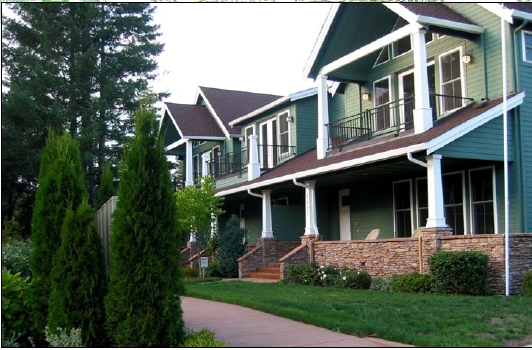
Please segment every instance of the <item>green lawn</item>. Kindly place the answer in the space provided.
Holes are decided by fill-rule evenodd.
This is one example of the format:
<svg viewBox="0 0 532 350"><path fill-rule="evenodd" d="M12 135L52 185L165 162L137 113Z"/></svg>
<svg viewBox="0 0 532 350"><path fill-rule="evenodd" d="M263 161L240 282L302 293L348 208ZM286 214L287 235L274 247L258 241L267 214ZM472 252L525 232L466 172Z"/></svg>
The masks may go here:
<svg viewBox="0 0 532 350"><path fill-rule="evenodd" d="M500 296L476 297L445 295L396 293L368 290L359 290L293 285L278 283L256 283L237 281L229 282L185 283L187 296L236 304L347 334L359 336L373 336L388 340L424 347L514 347L532 344L532 298L513 296L509 298Z"/></svg>

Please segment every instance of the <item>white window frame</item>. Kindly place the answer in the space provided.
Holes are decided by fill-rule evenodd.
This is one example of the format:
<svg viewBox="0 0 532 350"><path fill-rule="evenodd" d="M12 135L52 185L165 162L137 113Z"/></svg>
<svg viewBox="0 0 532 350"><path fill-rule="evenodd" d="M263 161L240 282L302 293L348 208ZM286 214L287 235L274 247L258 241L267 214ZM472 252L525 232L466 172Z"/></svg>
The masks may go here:
<svg viewBox="0 0 532 350"><path fill-rule="evenodd" d="M286 114L287 119L290 115L290 110L288 109L278 114L277 115L277 141L279 146L281 146L281 120L282 116ZM279 156L283 156L290 153L290 148L292 144L291 135L292 131L291 126L292 123L287 120L286 122L287 124L287 129L286 133L288 134L288 144L285 146L289 146L288 147L286 152L281 152L281 150L279 147Z"/></svg>
<svg viewBox="0 0 532 350"><path fill-rule="evenodd" d="M530 31L522 30L521 33L522 58L524 62L527 62L532 63L532 57L529 59L527 59L526 54L526 49L525 36L528 35L532 36L532 32Z"/></svg>
<svg viewBox="0 0 532 350"><path fill-rule="evenodd" d="M280 197L272 200L271 203L272 205L276 205L289 206L289 197L285 196L287 197ZM286 204L279 204L279 201L286 201Z"/></svg>
<svg viewBox="0 0 532 350"><path fill-rule="evenodd" d="M381 105L377 106L376 103L377 103L375 89L375 84L384 80L388 80L388 89L389 87L388 96L388 100L387 104L389 105L393 102L392 100L393 96L392 89L392 85L391 74L380 79L374 81L373 84L373 91L372 89L373 97L373 106L375 110ZM388 128L392 127L394 122L394 110L393 108L389 108L390 112L389 113L389 124ZM374 128L378 127L377 126L377 116L375 113L373 123L374 121ZM382 129L385 130L387 129Z"/></svg>
<svg viewBox="0 0 532 350"><path fill-rule="evenodd" d="M403 180L393 181L392 184L392 190L393 216L394 234L394 238L404 238L402 237L397 237L396 217L396 213L395 190L395 185L398 183L408 182L409 184L410 206L410 210L411 230L410 234L411 236L414 230L414 222L413 211L414 209L413 202L412 179L406 179L408 180Z"/></svg>
<svg viewBox="0 0 532 350"><path fill-rule="evenodd" d="M244 144L246 148L249 146L249 141L247 131L250 129L252 129L252 131L250 135L256 135L255 125L250 125L252 126L245 127L244 130Z"/></svg>
<svg viewBox="0 0 532 350"><path fill-rule="evenodd" d="M403 38L402 38L390 44L392 53L392 59L395 59L403 56L413 51L412 35L408 36L408 37L410 41L410 50L407 51L403 53L396 55L394 45L400 40L405 39Z"/></svg>
<svg viewBox="0 0 532 350"><path fill-rule="evenodd" d="M475 171L490 169L492 170L493 195L494 224L494 234L498 234L499 232L498 218L497 201L496 175L496 170L494 165L491 166L481 167L468 170L469 192L469 202L470 224L470 230L471 234L477 234L474 231L473 208L472 191L471 173Z"/></svg>
<svg viewBox="0 0 532 350"><path fill-rule="evenodd" d="M279 137L278 136L278 129L279 131L278 121L276 117L267 120L259 124L259 144L263 145L259 149L259 156L261 168L271 168L275 167L275 160L274 145L267 145L268 139L272 138L272 144L274 138L272 125L274 120L276 124L275 138ZM266 140L263 139L262 134L262 129L264 125L266 125L267 131ZM262 153L264 152L264 147L267 147L266 152L269 156L268 159L263 159L264 157Z"/></svg>
<svg viewBox="0 0 532 350"><path fill-rule="evenodd" d="M460 108L464 107L465 103L465 99L467 96L465 70L464 64L462 60L463 52L463 46L458 47L441 54L438 56L439 76L439 84L438 88L441 95L443 95L443 80L442 63L441 58L454 52L457 51L459 52L460 72L461 85L462 95L461 97L463 98L461 106L454 109L443 112L444 101L443 98L445 97L440 96L440 100L439 104L442 111L438 111L438 113L442 113L447 114L452 112Z"/></svg>
<svg viewBox="0 0 532 350"><path fill-rule="evenodd" d="M390 45L387 45L382 48L381 49L373 66L373 68L374 68L390 61L391 57L391 50ZM378 63L378 61L384 50L387 50L388 54L388 59L385 61Z"/></svg>

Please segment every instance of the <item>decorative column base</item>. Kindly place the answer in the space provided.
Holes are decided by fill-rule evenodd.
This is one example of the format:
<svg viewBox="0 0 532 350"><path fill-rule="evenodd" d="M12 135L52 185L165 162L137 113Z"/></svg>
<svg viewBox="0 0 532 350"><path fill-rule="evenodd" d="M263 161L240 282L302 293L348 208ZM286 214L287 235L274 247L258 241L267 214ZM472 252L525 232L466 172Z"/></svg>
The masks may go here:
<svg viewBox="0 0 532 350"><path fill-rule="evenodd" d="M197 254L198 254L198 242L194 241L190 241L188 242L187 243L187 249L188 247L190 252L190 256L189 258Z"/></svg>
<svg viewBox="0 0 532 350"><path fill-rule="evenodd" d="M260 240L258 241L263 244L263 250L262 248L263 258L263 265L266 266L266 264L275 262L278 260L277 253L277 241L275 237L266 237L258 239Z"/></svg>
<svg viewBox="0 0 532 350"><path fill-rule="evenodd" d="M441 250L441 241L440 239L442 236L453 235L453 228L449 227L430 228L424 227L420 228L421 234L422 235L421 239L422 241L421 246L420 263L424 265L421 266L421 271L424 271L426 273L430 270L430 266L427 260L429 256Z"/></svg>

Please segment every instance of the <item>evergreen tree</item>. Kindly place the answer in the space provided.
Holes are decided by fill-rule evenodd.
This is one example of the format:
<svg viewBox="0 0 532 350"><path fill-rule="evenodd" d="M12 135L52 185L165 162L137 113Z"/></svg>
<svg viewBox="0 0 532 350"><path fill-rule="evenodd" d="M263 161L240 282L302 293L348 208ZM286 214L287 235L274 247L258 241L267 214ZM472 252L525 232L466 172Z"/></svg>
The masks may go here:
<svg viewBox="0 0 532 350"><path fill-rule="evenodd" d="M30 258L30 265L33 277L32 292L32 304L34 308L31 314L33 332L38 342L43 340L48 310L48 302L51 291L51 272L53 261L53 256L60 246L61 236L61 229L67 209L71 207L76 207L81 203L83 196L86 192L83 173L81 166L79 149L77 144L67 132L61 136L57 136L51 131L41 157L41 165L39 177L39 185L36 195L35 206L33 214L31 239L33 243L33 249Z"/></svg>
<svg viewBox="0 0 532 350"><path fill-rule="evenodd" d="M94 211L88 203L89 199L85 198L75 211L69 208L66 213L61 232L61 245L54 258L51 276L52 291L50 296L49 305L48 326L51 333L56 333L57 327L69 330L73 328L81 328L82 343L89 347L101 347L106 345L105 315L103 302L106 289L106 279L103 252L100 239L96 231L94 216Z"/></svg>
<svg viewBox="0 0 532 350"><path fill-rule="evenodd" d="M223 276L230 277L238 277L238 266L237 259L242 256L245 250L245 240L246 230L241 228L239 218L235 215L231 215L231 216L227 223L224 231L219 234L218 266L218 269Z"/></svg>
<svg viewBox="0 0 532 350"><path fill-rule="evenodd" d="M100 184L98 191L98 201L96 209L102 208L100 207L107 202L110 198L116 194L113 182L114 180L114 176L113 172L109 163L106 163L103 167Z"/></svg>
<svg viewBox="0 0 532 350"><path fill-rule="evenodd" d="M14 3L7 6L16 14L12 18L2 17L2 67L3 71L2 118L2 222L11 220L14 216L29 230L29 224L23 217L31 216L39 169L35 161L44 147L47 127L69 130L72 136L79 141L91 206L96 206L96 191L102 169L98 168L108 160L116 167L126 137L132 130L132 119L124 118L138 107L138 95L147 90L149 83L155 79L157 67L156 58L162 51L163 45L157 42L160 27L151 23L155 7L148 3L80 3L76 4L58 3Z"/></svg>
<svg viewBox="0 0 532 350"><path fill-rule="evenodd" d="M183 292L182 277L180 273L180 253L181 241L176 229L176 206L173 195L173 188L163 146L163 138L158 135L154 110L141 110L137 115L134 138L125 150L119 173L120 182L118 193L119 199L113 217L110 247L112 263L109 269L109 291L105 303L109 335L116 346L137 347L160 347L179 346L185 334L180 298Z"/></svg>

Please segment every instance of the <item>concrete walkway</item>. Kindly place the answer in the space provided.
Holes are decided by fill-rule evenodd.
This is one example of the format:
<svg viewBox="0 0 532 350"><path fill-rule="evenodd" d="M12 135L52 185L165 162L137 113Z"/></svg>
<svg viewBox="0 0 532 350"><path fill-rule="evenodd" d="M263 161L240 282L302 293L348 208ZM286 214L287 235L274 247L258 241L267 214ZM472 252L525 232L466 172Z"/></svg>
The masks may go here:
<svg viewBox="0 0 532 350"><path fill-rule="evenodd" d="M188 297L182 297L182 308L186 328L193 331L197 331L206 328L214 332L217 340L225 341L231 347L406 347L411 346L374 338L360 338L335 332L325 329L239 306Z"/></svg>

